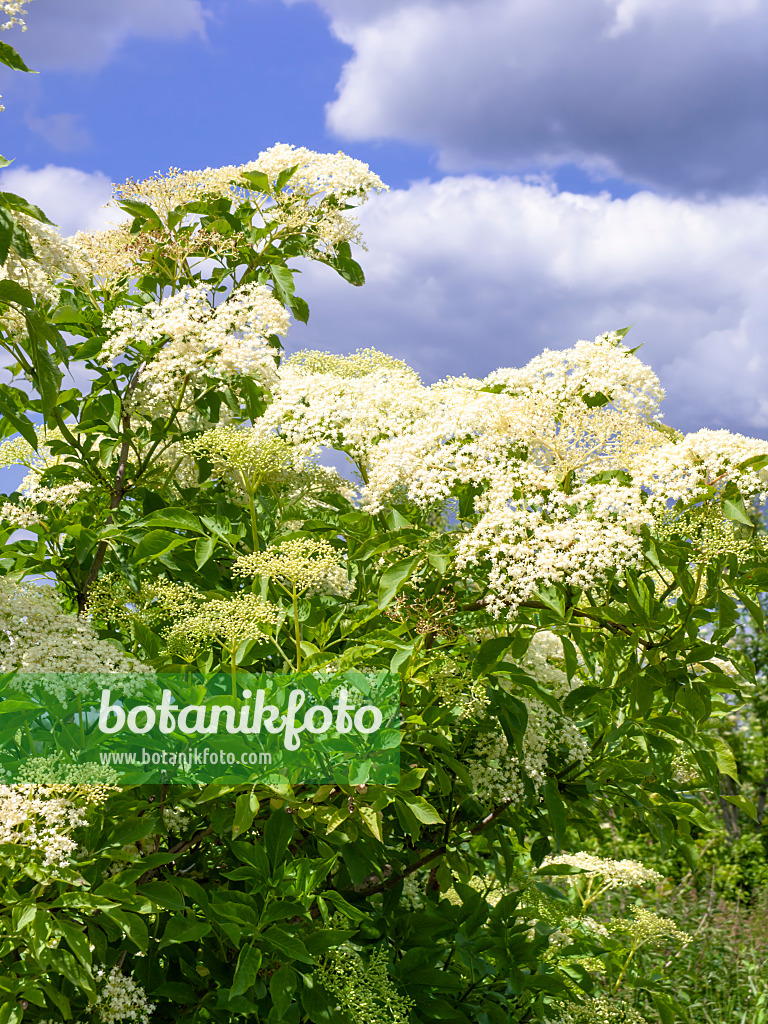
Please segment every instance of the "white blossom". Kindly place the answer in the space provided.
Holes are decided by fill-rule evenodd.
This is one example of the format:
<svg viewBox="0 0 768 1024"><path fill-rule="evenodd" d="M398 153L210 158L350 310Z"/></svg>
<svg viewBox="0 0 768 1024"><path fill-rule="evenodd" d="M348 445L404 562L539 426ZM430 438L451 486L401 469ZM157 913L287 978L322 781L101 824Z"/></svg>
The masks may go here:
<svg viewBox="0 0 768 1024"><path fill-rule="evenodd" d="M120 307L107 319L105 325L110 335L100 355L102 361L116 361L129 350L138 351L146 364L136 391L136 404L155 412L168 412L185 381L190 390L211 378L228 380L242 374L252 377L266 388L272 387L276 379L276 351L268 342L271 335L287 333L290 317L265 285L243 285L218 306L211 306L205 284L183 288L175 294L139 307Z"/></svg>

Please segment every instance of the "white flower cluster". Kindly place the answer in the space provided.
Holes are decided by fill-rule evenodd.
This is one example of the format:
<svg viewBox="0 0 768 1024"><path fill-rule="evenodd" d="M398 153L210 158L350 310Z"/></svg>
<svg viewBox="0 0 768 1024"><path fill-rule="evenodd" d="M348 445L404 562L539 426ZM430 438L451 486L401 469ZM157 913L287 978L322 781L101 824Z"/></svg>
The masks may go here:
<svg viewBox="0 0 768 1024"><path fill-rule="evenodd" d="M660 506L678 500L689 501L699 496L709 487L715 487L720 492L728 482L733 482L746 500L756 496L763 504L768 496L768 468L745 464L752 460L768 460L768 441L750 438L724 430L710 430L704 429L643 453L634 466L634 474L641 486L647 489L653 500Z"/></svg>
<svg viewBox="0 0 768 1024"><path fill-rule="evenodd" d="M305 148L282 143L277 143L269 149L261 152L256 160L242 166L243 171L262 171L273 185L280 172L297 164L297 169L286 185L286 193L309 196L334 194L338 198L361 197L372 191L378 192L386 191L387 187L368 165L341 152L334 154L321 154Z"/></svg>
<svg viewBox="0 0 768 1024"><path fill-rule="evenodd" d="M115 1024L119 1021L129 1021L135 1024L148 1024L156 1004L150 1003L142 987L130 977L123 975L118 967L114 967L107 976L102 968L96 974L96 980L105 982L94 1004L95 1015L104 1024Z"/></svg>
<svg viewBox="0 0 768 1024"><path fill-rule="evenodd" d="M188 826L191 819L189 815L179 808L164 806L162 812L163 823L170 832L180 833Z"/></svg>
<svg viewBox="0 0 768 1024"><path fill-rule="evenodd" d="M56 787L28 785L0 785L0 844L6 843L24 846L43 854L43 865L64 867L68 865L78 845L70 834L74 829L87 823L84 811L58 792Z"/></svg>
<svg viewBox="0 0 768 1024"><path fill-rule="evenodd" d="M235 650L241 642L248 640L268 640L270 629L280 620L280 611L276 606L256 595L249 593L239 593L228 599L212 599L198 606L194 613L182 617L163 632L170 652L190 662L212 641L217 641L230 651Z"/></svg>
<svg viewBox="0 0 768 1024"><path fill-rule="evenodd" d="M617 860L602 858L582 852L572 853L564 853L546 857L542 866L557 865L566 865L577 869L587 878L602 878L604 889L626 889L634 886L653 885L663 882L663 876L653 869L647 868L639 862L628 859Z"/></svg>
<svg viewBox="0 0 768 1024"><path fill-rule="evenodd" d="M0 12L10 18L0 26L0 30L5 31L17 25L21 28L21 31L26 31L26 25L24 19L27 13L26 6L32 0L0 0Z"/></svg>
<svg viewBox="0 0 768 1024"><path fill-rule="evenodd" d="M0 268L0 280L11 280L29 290L37 301L44 304L53 305L58 303L59 293L57 285L67 276L81 283L88 275L88 269L75 246L61 236L57 228L47 225L24 213L17 212L13 215L28 234L35 258L26 258L11 250L5 262ZM26 332L26 323L23 315L17 307L9 305L0 320L0 329L14 335L24 336Z"/></svg>
<svg viewBox="0 0 768 1024"><path fill-rule="evenodd" d="M639 526L653 521L638 492L611 482L600 485L585 484L573 495L554 490L536 502L517 495L513 479L496 486L489 496L489 507L475 527L457 546L457 567L481 566L487 569L489 590L488 609L495 615L512 615L520 603L531 597L539 588L559 582L585 588L604 582L612 571L641 565L642 547Z"/></svg>
<svg viewBox="0 0 768 1024"><path fill-rule="evenodd" d="M595 338L594 343L582 340L566 351L546 349L521 369L500 369L487 377L488 384L501 384L508 393L541 397L548 404L568 411L574 402L590 403L603 400L619 413L648 417L656 415L664 393L656 374L638 359L623 345L619 332L607 332Z"/></svg>
<svg viewBox="0 0 768 1024"><path fill-rule="evenodd" d="M12 684L32 694L39 685L63 703L74 693L84 695L93 692L94 679L115 673L119 674L121 688L126 694L141 689L143 675L153 671L129 656L112 643L99 639L91 625L77 616L62 612L54 587L24 583L17 584L5 579L0 579L0 672L19 671Z"/></svg>
<svg viewBox="0 0 768 1024"><path fill-rule="evenodd" d="M119 308L104 322L110 336L99 357L105 361L116 361L130 349L139 352L147 364L137 389L136 403L158 414L167 413L173 406L185 379L190 390L210 378L228 380L239 374L250 376L269 389L275 383L276 365L275 351L269 344L269 336L288 333L289 315L266 286L254 284L239 287L220 305L212 307L204 283L138 308Z"/></svg>
<svg viewBox="0 0 768 1024"><path fill-rule="evenodd" d="M636 906L632 908L634 917L630 920L618 919L613 926L613 930L623 932L628 934L635 948L648 942L658 943L666 939L673 939L686 943L692 941L692 936L683 930L672 920L642 907Z"/></svg>
<svg viewBox="0 0 768 1024"><path fill-rule="evenodd" d="M626 1002L610 1000L604 997L597 997L582 1004L571 1004L560 1009L557 1018L548 1018L545 1024L648 1024L645 1018Z"/></svg>
<svg viewBox="0 0 768 1024"><path fill-rule="evenodd" d="M406 366L374 352L343 358L324 353L302 353L281 367L267 419L284 437L317 453L324 445L347 452L358 464L366 484L362 498L372 513L393 501L411 501L425 509L440 509L468 488L475 499L468 516L479 516L457 545L457 567L479 571L488 582L488 607L497 616L513 616L518 606L544 587L562 583L585 589L604 585L613 575L641 563L643 527L662 530L670 503L734 481L746 500L767 490L768 471L756 461L768 455L768 443L716 431L702 431L685 438L658 422L658 405L663 395L657 376L623 345L618 331L558 352L548 350L521 369L499 369L484 379L452 378L426 388ZM718 533L718 550L731 549Z"/></svg>
<svg viewBox="0 0 768 1024"><path fill-rule="evenodd" d="M26 528L44 521L44 515L37 512L35 506L44 501L52 508L65 509L81 498L93 493L93 486L89 481L77 480L51 486L41 484L42 474L48 469L61 464L61 459L52 455L48 442L61 439L60 431L37 427L38 444L36 452L24 438L15 437L0 443L0 466L23 465L30 470L16 490L23 498L18 504L6 502L0 507L0 518L19 528Z"/></svg>
<svg viewBox="0 0 768 1024"><path fill-rule="evenodd" d="M524 798L525 779L530 779L537 788L546 782L550 756L560 748L565 750L569 762L582 762L588 754L589 744L574 722L566 716L559 714L538 698L523 697L529 718L522 744L522 758L510 749L505 735L498 725L480 736L467 762L467 768L476 798L487 807L510 800L516 804ZM548 631L534 636L521 666L557 699L563 698L578 681L571 683L558 664L563 656L561 641ZM505 690L512 691L511 683L501 682Z"/></svg>
<svg viewBox="0 0 768 1024"><path fill-rule="evenodd" d="M265 424L279 431L291 444L304 449L308 455L318 454L324 446L346 451L364 470L376 444L383 439L402 433L423 413L425 397L428 393L415 373L398 361L367 350L346 358L320 353L299 353L281 366L274 390L274 400L265 413Z"/></svg>
<svg viewBox="0 0 768 1024"><path fill-rule="evenodd" d="M77 763L68 761L62 752L59 751L49 755L29 758L18 769L17 782L45 786L60 792L73 791L84 797L89 804L103 803L111 792L117 788L121 777L112 767L94 762Z"/></svg>

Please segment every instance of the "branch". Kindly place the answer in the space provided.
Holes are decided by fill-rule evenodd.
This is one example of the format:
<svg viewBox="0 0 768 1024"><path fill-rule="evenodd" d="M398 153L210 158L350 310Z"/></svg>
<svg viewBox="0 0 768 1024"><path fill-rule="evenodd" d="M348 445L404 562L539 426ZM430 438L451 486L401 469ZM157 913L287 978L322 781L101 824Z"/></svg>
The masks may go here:
<svg viewBox="0 0 768 1024"><path fill-rule="evenodd" d="M400 873L390 875L382 882L375 875L350 889L354 892L367 897L389 889L433 860L445 854L448 848L445 842L411 864ZM512 803L512 799L504 802L487 815L481 822L470 830L469 835L475 835L479 833L503 814Z"/></svg>

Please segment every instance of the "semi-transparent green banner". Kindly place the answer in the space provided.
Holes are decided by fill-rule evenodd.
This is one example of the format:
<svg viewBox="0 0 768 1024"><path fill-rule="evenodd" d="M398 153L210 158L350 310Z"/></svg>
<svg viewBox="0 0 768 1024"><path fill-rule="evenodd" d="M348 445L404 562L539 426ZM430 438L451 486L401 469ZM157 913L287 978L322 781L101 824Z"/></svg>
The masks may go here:
<svg viewBox="0 0 768 1024"><path fill-rule="evenodd" d="M149 675L13 673L0 678L0 768L5 782L39 784L193 784L255 782L272 785L303 783L361 785L369 782L388 785L399 781L400 725L399 681L393 674L347 671L330 677L310 673L239 675L186 673Z"/></svg>

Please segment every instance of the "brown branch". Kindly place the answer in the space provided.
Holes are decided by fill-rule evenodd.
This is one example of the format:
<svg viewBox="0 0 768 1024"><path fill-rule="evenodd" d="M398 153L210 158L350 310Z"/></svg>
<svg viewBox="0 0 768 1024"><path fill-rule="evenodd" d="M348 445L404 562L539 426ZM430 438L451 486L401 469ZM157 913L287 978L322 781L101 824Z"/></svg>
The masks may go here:
<svg viewBox="0 0 768 1024"><path fill-rule="evenodd" d="M129 384L123 397L123 411L121 419L121 425L123 432L120 454L109 504L110 512L105 521L106 526L112 525L114 521L113 512L117 510L127 490L125 481L130 451L130 412L126 410L126 406L138 382L139 375L138 371ZM100 541L82 590L77 593L78 614L82 614L87 604L88 593L100 573L108 548L107 541Z"/></svg>
<svg viewBox="0 0 768 1024"><path fill-rule="evenodd" d="M448 844L444 843L415 861L401 872L396 874L390 874L385 880L381 881L375 876L365 880L357 886L351 887L351 891L367 897L389 889L433 860L447 853ZM510 799L501 804L490 813L477 825L470 830L470 835L476 835L493 822L512 804L513 800Z"/></svg>
<svg viewBox="0 0 768 1024"><path fill-rule="evenodd" d="M197 845L214 832L213 827L209 827L199 831L188 840L178 843L168 851L168 854L173 855L171 860L166 863L171 863L179 857ZM151 880L164 864L146 871L137 881L135 885L142 885Z"/></svg>

